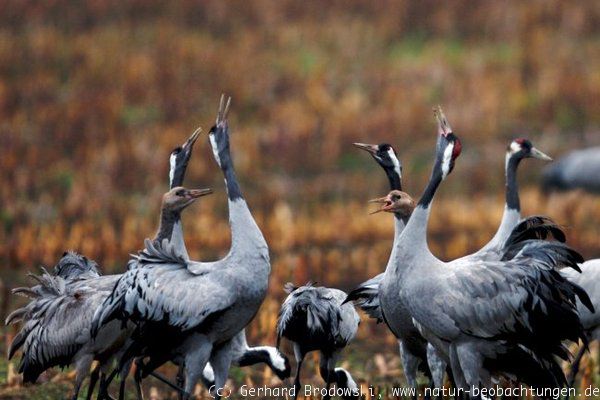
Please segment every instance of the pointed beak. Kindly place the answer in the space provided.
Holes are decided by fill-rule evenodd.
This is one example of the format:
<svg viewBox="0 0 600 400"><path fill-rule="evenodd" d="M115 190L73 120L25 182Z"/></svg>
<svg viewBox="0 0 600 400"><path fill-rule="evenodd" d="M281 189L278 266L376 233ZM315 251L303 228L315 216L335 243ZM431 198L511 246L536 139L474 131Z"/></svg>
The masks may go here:
<svg viewBox="0 0 600 400"><path fill-rule="evenodd" d="M187 140L182 147L184 151L190 151L200 135L202 131L202 128L198 127Z"/></svg>
<svg viewBox="0 0 600 400"><path fill-rule="evenodd" d="M353 143L354 146L360 149L364 150L368 152L372 155L375 155L379 149L379 148L377 145L361 143Z"/></svg>
<svg viewBox="0 0 600 400"><path fill-rule="evenodd" d="M531 157L541 160L546 161L553 161L553 159L549 156L534 147L532 147L531 150Z"/></svg>
<svg viewBox="0 0 600 400"><path fill-rule="evenodd" d="M381 204L382 206L378 209L369 213L369 215L372 215L381 212L390 210L392 203L387 195L384 197L369 200L368 202L371 203Z"/></svg>
<svg viewBox="0 0 600 400"><path fill-rule="evenodd" d="M446 118L441 106L437 105L439 106L433 108L434 115L438 123L438 133L443 136L446 137L450 134L454 132L453 131Z"/></svg>
<svg viewBox="0 0 600 400"><path fill-rule="evenodd" d="M186 194L186 196L192 199L196 199L203 196L208 195L213 193L213 190L209 188L204 188L206 189L198 189L188 190Z"/></svg>

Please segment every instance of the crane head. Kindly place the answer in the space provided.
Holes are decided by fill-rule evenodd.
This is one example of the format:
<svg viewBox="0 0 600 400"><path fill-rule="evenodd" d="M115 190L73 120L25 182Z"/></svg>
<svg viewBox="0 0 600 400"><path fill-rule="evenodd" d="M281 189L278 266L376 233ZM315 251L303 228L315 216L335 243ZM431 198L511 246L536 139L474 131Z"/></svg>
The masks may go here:
<svg viewBox="0 0 600 400"><path fill-rule="evenodd" d="M460 156L462 149L462 144L459 138L454 133L440 105L433 108L434 115L438 124L438 128L437 157L439 164L435 164L441 168L441 178L445 179L450 173L453 170L456 159Z"/></svg>
<svg viewBox="0 0 600 400"><path fill-rule="evenodd" d="M518 159L529 158L534 158L539 159L545 161L553 161L553 159L533 146L531 142L527 139L523 138L517 138L512 141L509 145L507 149L507 153L509 157L514 157Z"/></svg>
<svg viewBox="0 0 600 400"><path fill-rule="evenodd" d="M231 163L229 151L229 144L228 117L231 101L231 97L228 97L226 102L224 94L221 97L215 125L209 130L209 139L213 154L216 161L220 167L224 166Z"/></svg>
<svg viewBox="0 0 600 400"><path fill-rule="evenodd" d="M388 212L398 214L402 217L410 216L415 207L415 202L409 194L405 192L397 190L392 190L386 196L368 201L371 203L381 204L380 208L370 213L373 214L381 212Z"/></svg>
<svg viewBox="0 0 600 400"><path fill-rule="evenodd" d="M193 147L203 129L197 128L187 140L182 145L177 147L171 152L169 160L170 167L169 174L169 187L172 188L182 185L187 165L191 156Z"/></svg>
<svg viewBox="0 0 600 400"><path fill-rule="evenodd" d="M174 211L180 211L182 210L194 202L198 198L212 193L212 189L208 188L204 189L188 189L179 186L168 191L163 197L163 209Z"/></svg>
<svg viewBox="0 0 600 400"><path fill-rule="evenodd" d="M394 148L390 144L384 143L377 145L361 143L353 143L354 146L360 149L367 151L386 172L390 171L397 175L401 181L402 169L402 165Z"/></svg>

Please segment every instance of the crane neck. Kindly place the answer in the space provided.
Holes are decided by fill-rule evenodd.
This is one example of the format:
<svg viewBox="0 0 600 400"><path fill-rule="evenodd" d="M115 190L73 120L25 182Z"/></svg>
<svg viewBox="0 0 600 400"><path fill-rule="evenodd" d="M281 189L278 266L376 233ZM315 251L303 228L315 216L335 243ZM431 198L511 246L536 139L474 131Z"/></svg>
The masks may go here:
<svg viewBox="0 0 600 400"><path fill-rule="evenodd" d="M517 170L520 162L523 158L507 153L506 157L505 166L506 189L505 193L506 199L506 208L520 212L520 202L518 190L517 175Z"/></svg>
<svg viewBox="0 0 600 400"><path fill-rule="evenodd" d="M165 239L172 241L174 231L176 228L181 229L181 210L169 210L163 207L160 214L159 227L155 235L153 240L161 242Z"/></svg>
<svg viewBox="0 0 600 400"><path fill-rule="evenodd" d="M241 191L235 172L231 156L229 152L229 145L219 152L217 161L223 173L228 197L229 217L232 239L232 251L248 251L254 254L256 249L260 249L268 252L267 244L261 231L256 223Z"/></svg>
<svg viewBox="0 0 600 400"><path fill-rule="evenodd" d="M385 168L386 175L388 179L390 190L402 190L402 184L400 175L392 168Z"/></svg>
<svg viewBox="0 0 600 400"><path fill-rule="evenodd" d="M160 241L165 238L169 240L172 245L184 256L188 258L188 253L186 248L181 220L181 211L174 212L170 212L171 215L165 217L165 221L163 224L163 212L161 209L161 219L157 236L159 235L163 236ZM169 188L170 190L176 187L182 186L187 166L187 161L182 163L178 161L176 156L172 154L170 159L169 182ZM161 234L162 226L165 225L165 232Z"/></svg>
<svg viewBox="0 0 600 400"><path fill-rule="evenodd" d="M390 190L402 190L402 186L401 177L398 173L394 168L384 168L386 175L388 179ZM395 220L397 225L403 221L402 228L396 233L400 233L404 227L404 225L408 220L408 218L404 219L400 214L394 213Z"/></svg>
<svg viewBox="0 0 600 400"><path fill-rule="evenodd" d="M427 226L430 214L431 204L438 188L443 179L442 176L441 161L438 156L431 177L415 209L400 234L397 234L397 240L394 241L394 247L390 261L386 270L391 272L393 276L397 276L403 273L406 268L413 263L409 261L415 257L422 259L435 258L430 251L427 242ZM397 223L397 229L404 224Z"/></svg>

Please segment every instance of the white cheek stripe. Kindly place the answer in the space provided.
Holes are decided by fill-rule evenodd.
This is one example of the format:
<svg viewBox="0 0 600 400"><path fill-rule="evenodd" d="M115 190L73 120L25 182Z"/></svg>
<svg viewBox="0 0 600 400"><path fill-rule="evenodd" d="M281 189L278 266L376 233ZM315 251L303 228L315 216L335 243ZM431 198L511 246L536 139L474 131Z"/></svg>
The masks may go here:
<svg viewBox="0 0 600 400"><path fill-rule="evenodd" d="M513 154L521 150L521 146L517 143L518 142L512 141L510 145L510 153Z"/></svg>
<svg viewBox="0 0 600 400"><path fill-rule="evenodd" d="M175 154L171 154L170 159L169 182L170 187L172 187L173 183L174 176L176 164L176 156Z"/></svg>
<svg viewBox="0 0 600 400"><path fill-rule="evenodd" d="M394 169L400 178L401 180L402 176L401 169L401 165L393 150L391 149L392 148L388 149L388 154L392 161L394 165Z"/></svg>
<svg viewBox="0 0 600 400"><path fill-rule="evenodd" d="M447 176L450 170L450 166L454 145L454 144L452 143L448 145L444 151L442 165L442 177L444 180Z"/></svg>
<svg viewBox="0 0 600 400"><path fill-rule="evenodd" d="M218 149L214 135L215 134L210 134L209 137L210 142L214 157L218 165L221 166L221 162L218 153Z"/></svg>

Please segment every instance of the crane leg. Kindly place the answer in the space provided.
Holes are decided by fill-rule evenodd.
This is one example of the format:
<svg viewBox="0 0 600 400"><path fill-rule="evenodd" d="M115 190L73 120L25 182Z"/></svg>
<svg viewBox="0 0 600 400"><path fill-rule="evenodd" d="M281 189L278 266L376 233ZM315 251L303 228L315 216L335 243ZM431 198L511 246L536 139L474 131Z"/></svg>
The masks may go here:
<svg viewBox="0 0 600 400"><path fill-rule="evenodd" d="M295 359L297 364L297 368L294 380L294 391L293 400L296 400L301 388L300 378L300 374L303 361L305 354L301 349L298 344L294 343L293 348L294 346L294 351Z"/></svg>
<svg viewBox="0 0 600 400"><path fill-rule="evenodd" d="M185 389L184 400L189 400L197 383L201 376L202 372L210 357L212 350L212 344L207 338L203 338L199 336L193 350L186 354L184 362L185 372Z"/></svg>
<svg viewBox="0 0 600 400"><path fill-rule="evenodd" d="M90 376L90 378L88 390L86 398L86 400L91 400L92 398L93 392L94 390L100 374L100 365L98 364L93 370Z"/></svg>
<svg viewBox="0 0 600 400"><path fill-rule="evenodd" d="M579 349L571 365L571 366L567 381L568 385L568 388L573 388L575 383L576 377L579 371L579 366L586 349L586 345L582 345Z"/></svg>
<svg viewBox="0 0 600 400"><path fill-rule="evenodd" d="M412 388L417 389L417 380L416 380L419 362L419 358L411 352L403 341L398 340L400 356L401 358L403 369L408 385ZM416 396L417 395L413 396L413 400L416 400Z"/></svg>
<svg viewBox="0 0 600 400"><path fill-rule="evenodd" d="M141 385L143 368L143 364L141 359L136 359L134 363L135 366L134 379L136 394L138 400L143 400L143 391Z"/></svg>
<svg viewBox="0 0 600 400"><path fill-rule="evenodd" d="M109 395L108 390L109 385L116 374L116 370L115 369L114 374L112 373L107 377L105 373L101 373L100 376L100 380L97 398L97 400L113 400L113 398Z"/></svg>
<svg viewBox="0 0 600 400"><path fill-rule="evenodd" d="M183 400L183 396L185 392L183 389L184 387L185 382L184 371L184 366L179 364L178 371L176 378L176 384L181 390L179 393L179 397L178 395L179 400Z"/></svg>
<svg viewBox="0 0 600 400"><path fill-rule="evenodd" d="M220 347L214 350L210 358L210 363L214 372L215 383L214 383L216 390L222 390L216 393L216 399L220 399L222 394L227 398L230 394L228 389L225 386L232 360L232 354L231 350L232 346L232 341L230 340L221 345Z"/></svg>
<svg viewBox="0 0 600 400"><path fill-rule="evenodd" d="M78 373L78 377L77 375L74 391L74 393L71 399L73 400L77 400L78 399L78 395L83 381L83 377L80 377Z"/></svg>
<svg viewBox="0 0 600 400"><path fill-rule="evenodd" d="M172 382L162 374L155 371L149 373L149 376L150 375L167 385L181 394L184 393L184 389L180 386Z"/></svg>

